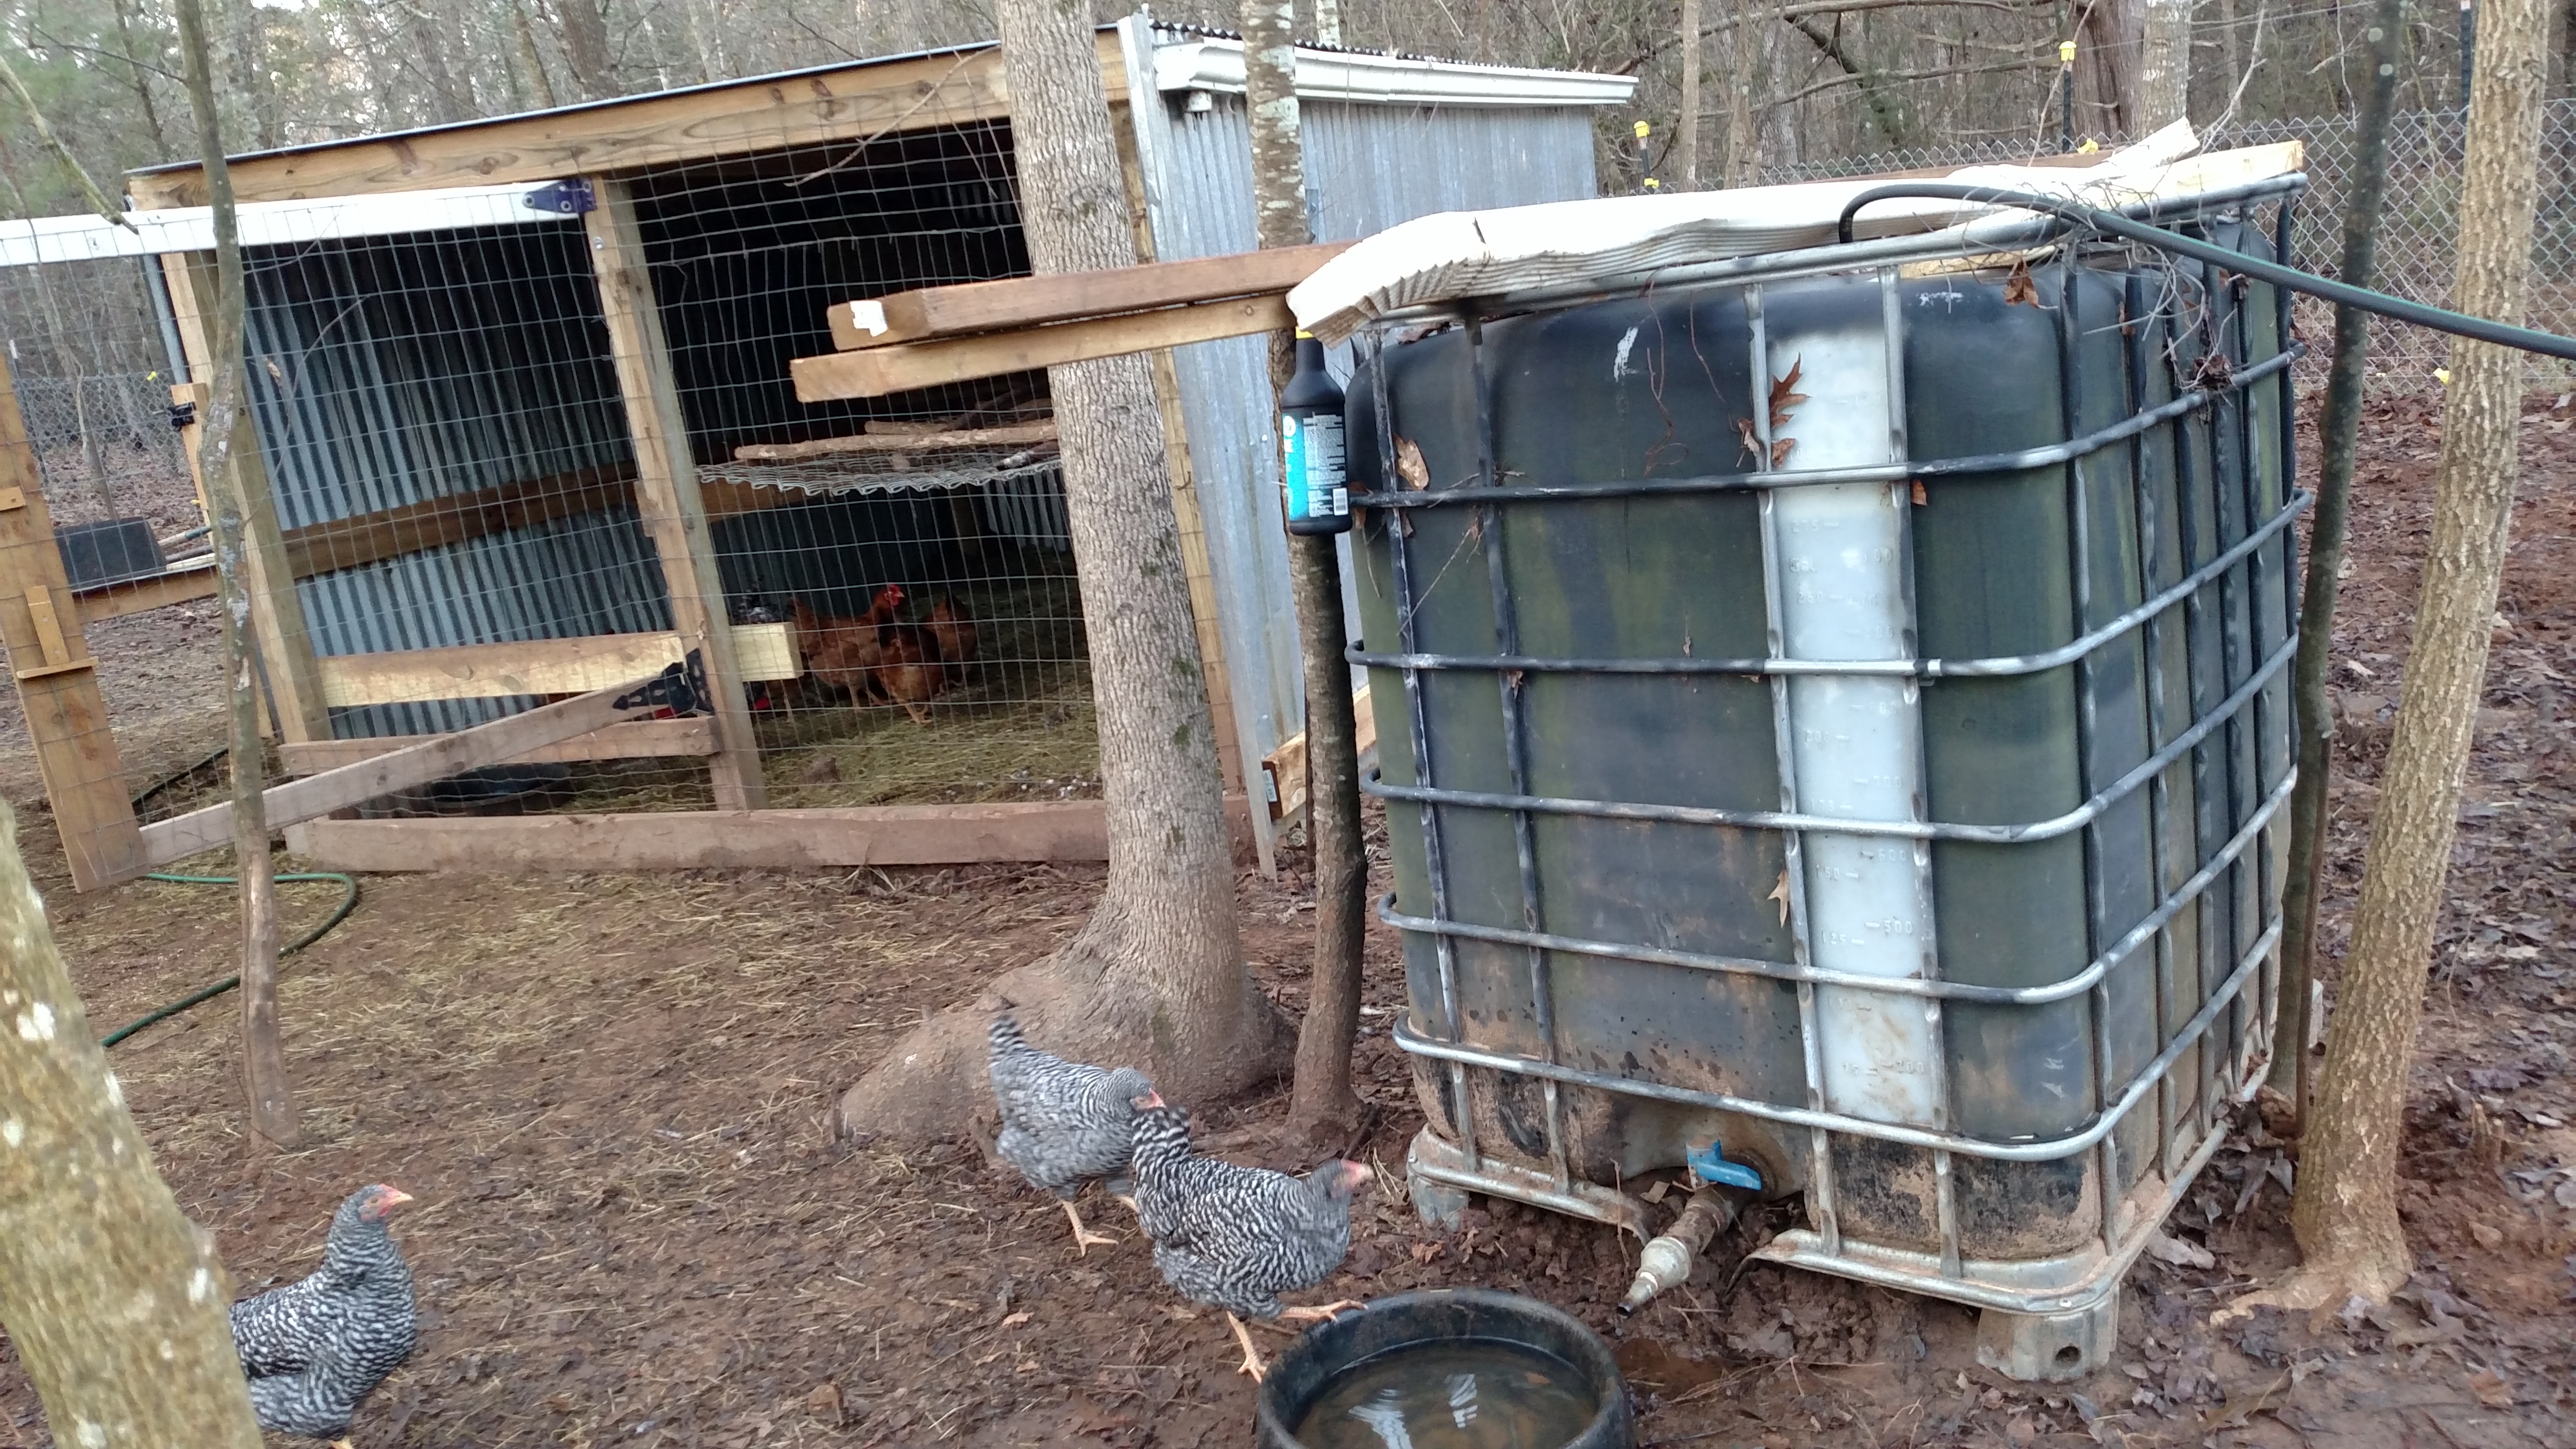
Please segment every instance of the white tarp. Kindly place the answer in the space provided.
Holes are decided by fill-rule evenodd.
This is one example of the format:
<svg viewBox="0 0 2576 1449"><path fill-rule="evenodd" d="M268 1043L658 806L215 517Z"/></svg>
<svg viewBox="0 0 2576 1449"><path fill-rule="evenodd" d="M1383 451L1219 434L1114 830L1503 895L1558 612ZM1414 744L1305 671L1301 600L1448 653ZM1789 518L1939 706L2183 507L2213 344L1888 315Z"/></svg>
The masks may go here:
<svg viewBox="0 0 2576 1449"><path fill-rule="evenodd" d="M1383 313L1465 298L1572 288L1734 257L1824 245L1835 240L1844 205L1885 180L1838 180L1698 193L1653 194L1421 217L1366 239L1326 264L1287 295L1299 326L1331 344ZM2187 121L2178 123L2087 168L1986 165L1955 170L1946 178L2114 206L2150 196L2181 195L2298 167L2295 145L2222 155L2245 159L2232 167L2185 161L2199 145ZM1860 214L1856 239L1933 232L1992 216L1994 225L1963 230L1962 244L1973 244L1976 233L2028 218L2027 214L1974 203L1917 199L1883 201Z"/></svg>

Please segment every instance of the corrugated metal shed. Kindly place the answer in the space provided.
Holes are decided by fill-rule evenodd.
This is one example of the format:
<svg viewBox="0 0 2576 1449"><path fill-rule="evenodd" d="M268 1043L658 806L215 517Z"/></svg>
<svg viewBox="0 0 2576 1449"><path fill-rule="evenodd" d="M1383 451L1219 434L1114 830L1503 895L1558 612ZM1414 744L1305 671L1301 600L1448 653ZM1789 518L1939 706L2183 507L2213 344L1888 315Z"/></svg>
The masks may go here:
<svg viewBox="0 0 2576 1449"><path fill-rule="evenodd" d="M1188 445L1210 553L1238 737L1247 770L1302 728L1302 659L1291 600L1265 339L1252 337L1197 344L1174 351ZM1310 217L1318 240L1351 240L1432 213L1587 198L1597 194L1591 112L1582 106L1382 105L1306 100L1299 106ZM1157 260L1167 261L1244 252L1256 249L1248 118L1241 95L1175 90L1156 105L1140 95L1131 105ZM1188 44L1204 33L1122 21L1131 75L1151 73L1146 47ZM1356 583L1344 543L1346 615L1357 627ZM1347 349L1333 358L1336 376L1348 377Z"/></svg>

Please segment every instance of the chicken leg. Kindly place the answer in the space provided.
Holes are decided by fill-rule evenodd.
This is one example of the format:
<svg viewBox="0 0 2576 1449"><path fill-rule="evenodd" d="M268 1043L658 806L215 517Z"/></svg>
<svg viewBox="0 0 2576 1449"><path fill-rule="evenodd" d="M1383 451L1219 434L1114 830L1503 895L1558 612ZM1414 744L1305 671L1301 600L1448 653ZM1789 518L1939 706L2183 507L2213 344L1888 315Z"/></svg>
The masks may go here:
<svg viewBox="0 0 2576 1449"><path fill-rule="evenodd" d="M1279 1316L1280 1320L1290 1322L1337 1321L1338 1312L1357 1310L1367 1306L1361 1301L1341 1300L1330 1304L1310 1307L1304 1306L1290 1306L1283 1309Z"/></svg>
<svg viewBox="0 0 2576 1449"><path fill-rule="evenodd" d="M1244 1355L1244 1360L1237 1370L1249 1376L1257 1383L1263 1380L1266 1369L1254 1346L1246 1326L1236 1315L1229 1311L1227 1317L1230 1328L1241 1345Z"/></svg>
<svg viewBox="0 0 2576 1449"><path fill-rule="evenodd" d="M1115 1238L1089 1232L1082 1223L1074 1204L1070 1199L1062 1199L1061 1203L1072 1225L1078 1256L1087 1257L1087 1246L1093 1244L1116 1246L1120 1240Z"/></svg>

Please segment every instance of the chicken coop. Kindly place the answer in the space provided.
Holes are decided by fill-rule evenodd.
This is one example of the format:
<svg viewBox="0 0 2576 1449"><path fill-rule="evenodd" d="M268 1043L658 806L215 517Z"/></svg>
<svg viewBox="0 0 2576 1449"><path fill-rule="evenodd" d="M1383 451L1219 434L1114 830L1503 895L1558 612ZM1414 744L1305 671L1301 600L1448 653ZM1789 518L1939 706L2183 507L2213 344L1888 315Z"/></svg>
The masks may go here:
<svg viewBox="0 0 2576 1449"><path fill-rule="evenodd" d="M828 349L834 303L1028 272L1000 54L987 44L234 158L245 240L248 401L226 466L249 503L247 581L269 724L288 774L314 775L667 669L680 707L516 749L508 760L351 801L294 828L296 848L342 868L723 866L1099 858L1105 848L1083 616L1043 371L856 401L799 403L789 362ZM1321 238L1354 238L1429 212L1593 195L1593 108L1626 100L1631 79L1300 48L1310 212ZM1300 728L1299 674L1261 338L1168 348L1152 369L1229 792L1265 864L1273 843L1259 764ZM78 631L62 626L208 597L214 574L203 558L76 582L41 555L43 493L59 472L0 420L0 464L37 504L0 543L0 632L66 693L27 712L80 882L117 880L218 839L140 814ZM1142 260L1177 260L1253 249L1253 208L1240 41L1133 17L1097 34ZM14 269L123 265L165 339L174 423L193 467L206 397L212 262L203 173L193 161L132 173L133 233L87 218L27 224ZM6 308L22 401L41 375L15 335L47 324ZM47 588L47 620L15 602Z"/></svg>

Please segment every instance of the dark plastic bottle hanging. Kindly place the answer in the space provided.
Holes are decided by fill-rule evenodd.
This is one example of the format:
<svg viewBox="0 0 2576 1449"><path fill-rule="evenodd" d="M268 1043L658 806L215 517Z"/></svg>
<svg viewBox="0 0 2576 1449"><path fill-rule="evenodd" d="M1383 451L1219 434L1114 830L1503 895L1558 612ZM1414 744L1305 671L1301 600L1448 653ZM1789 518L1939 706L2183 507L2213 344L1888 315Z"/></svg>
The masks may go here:
<svg viewBox="0 0 2576 1449"><path fill-rule="evenodd" d="M1335 534L1350 529L1344 419L1345 396L1326 370L1323 344L1301 330L1296 339L1296 370L1281 395L1280 424L1283 447L1284 510L1288 529L1297 534Z"/></svg>

